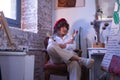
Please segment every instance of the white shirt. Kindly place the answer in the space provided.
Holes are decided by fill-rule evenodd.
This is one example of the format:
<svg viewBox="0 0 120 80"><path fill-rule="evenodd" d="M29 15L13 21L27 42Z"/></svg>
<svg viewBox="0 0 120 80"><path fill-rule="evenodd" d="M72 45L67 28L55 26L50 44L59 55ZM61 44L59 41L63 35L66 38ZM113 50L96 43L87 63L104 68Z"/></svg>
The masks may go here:
<svg viewBox="0 0 120 80"><path fill-rule="evenodd" d="M67 35L63 37L63 39L58 36L54 36L54 38L55 42L64 44L65 43L72 39L72 36L68 35ZM76 49L76 44L74 40L73 44L66 44L66 48L64 49L68 50L72 50ZM53 41L54 40L50 38L48 44L51 44Z"/></svg>

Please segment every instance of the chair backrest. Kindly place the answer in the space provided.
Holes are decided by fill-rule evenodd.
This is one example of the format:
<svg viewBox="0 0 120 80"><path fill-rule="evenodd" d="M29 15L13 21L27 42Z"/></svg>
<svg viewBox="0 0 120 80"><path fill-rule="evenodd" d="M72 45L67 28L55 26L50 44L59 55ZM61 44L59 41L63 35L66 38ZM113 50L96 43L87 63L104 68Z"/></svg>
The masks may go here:
<svg viewBox="0 0 120 80"><path fill-rule="evenodd" d="M44 43L45 49L47 48L48 44L49 37L47 37L44 39Z"/></svg>
<svg viewBox="0 0 120 80"><path fill-rule="evenodd" d="M44 45L45 49L47 49L49 37L46 37L44 40ZM43 63L47 63L49 60L50 59L48 54L46 50L45 58L45 62Z"/></svg>

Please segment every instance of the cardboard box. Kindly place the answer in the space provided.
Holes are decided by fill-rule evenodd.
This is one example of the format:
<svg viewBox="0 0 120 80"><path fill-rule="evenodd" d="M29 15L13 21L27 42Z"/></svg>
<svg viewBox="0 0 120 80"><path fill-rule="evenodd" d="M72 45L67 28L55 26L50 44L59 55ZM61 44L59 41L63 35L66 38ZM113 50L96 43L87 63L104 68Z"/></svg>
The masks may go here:
<svg viewBox="0 0 120 80"><path fill-rule="evenodd" d="M94 43L92 44L92 48L105 48L105 44L103 43L97 42L99 43Z"/></svg>

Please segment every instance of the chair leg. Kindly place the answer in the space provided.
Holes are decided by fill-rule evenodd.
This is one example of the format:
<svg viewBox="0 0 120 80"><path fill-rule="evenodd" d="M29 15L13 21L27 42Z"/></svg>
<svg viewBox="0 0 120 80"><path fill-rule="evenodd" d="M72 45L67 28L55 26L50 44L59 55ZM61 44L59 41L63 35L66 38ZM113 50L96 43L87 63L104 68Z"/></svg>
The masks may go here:
<svg viewBox="0 0 120 80"><path fill-rule="evenodd" d="M45 71L45 80L50 80L50 73L47 71Z"/></svg>
<svg viewBox="0 0 120 80"><path fill-rule="evenodd" d="M69 80L69 75L67 75L67 80Z"/></svg>

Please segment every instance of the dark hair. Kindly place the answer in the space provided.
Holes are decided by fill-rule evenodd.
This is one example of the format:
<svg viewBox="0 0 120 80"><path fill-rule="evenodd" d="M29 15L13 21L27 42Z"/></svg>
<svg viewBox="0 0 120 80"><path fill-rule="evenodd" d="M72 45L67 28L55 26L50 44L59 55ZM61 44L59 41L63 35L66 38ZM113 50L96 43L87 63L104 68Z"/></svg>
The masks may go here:
<svg viewBox="0 0 120 80"><path fill-rule="evenodd" d="M69 25L66 21L62 21L58 23L54 29L54 34L57 33L58 29L59 31L61 27L66 27L68 31L69 29Z"/></svg>

